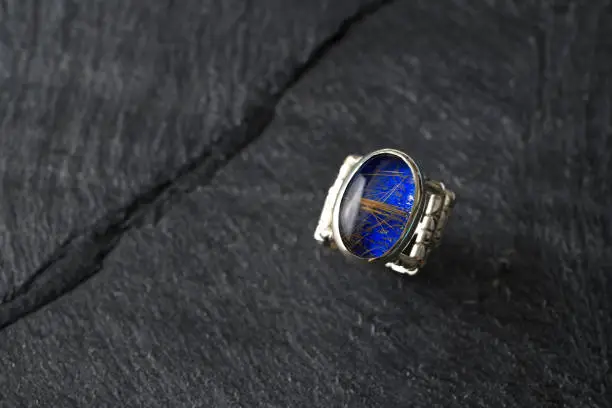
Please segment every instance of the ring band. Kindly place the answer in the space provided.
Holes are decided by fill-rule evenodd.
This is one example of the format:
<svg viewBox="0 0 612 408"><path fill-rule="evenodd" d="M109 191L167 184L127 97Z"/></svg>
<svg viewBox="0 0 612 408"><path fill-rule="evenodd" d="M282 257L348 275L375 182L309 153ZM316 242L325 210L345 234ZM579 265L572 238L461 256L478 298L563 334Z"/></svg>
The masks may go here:
<svg viewBox="0 0 612 408"><path fill-rule="evenodd" d="M324 245L337 248L347 257L367 262L381 263L396 272L414 275L424 265L431 250L438 245L455 200L455 194L438 181L424 179L418 167L412 158L403 152L392 149L382 149L363 156L350 155L345 160L334 183L329 190L314 236L316 240Z"/></svg>

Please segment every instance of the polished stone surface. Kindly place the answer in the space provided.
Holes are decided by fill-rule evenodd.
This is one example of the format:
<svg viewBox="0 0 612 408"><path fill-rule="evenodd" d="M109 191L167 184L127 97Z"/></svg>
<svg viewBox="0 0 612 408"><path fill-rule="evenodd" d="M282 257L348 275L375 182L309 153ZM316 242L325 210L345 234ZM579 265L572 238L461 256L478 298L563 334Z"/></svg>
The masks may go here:
<svg viewBox="0 0 612 408"><path fill-rule="evenodd" d="M369 259L381 257L391 250L398 241L407 225L415 201L415 177L411 169L403 159L395 155L387 153L382 153L368 159L354 175L346 189L340 205L339 214L339 229L342 242L349 251L356 256Z"/></svg>

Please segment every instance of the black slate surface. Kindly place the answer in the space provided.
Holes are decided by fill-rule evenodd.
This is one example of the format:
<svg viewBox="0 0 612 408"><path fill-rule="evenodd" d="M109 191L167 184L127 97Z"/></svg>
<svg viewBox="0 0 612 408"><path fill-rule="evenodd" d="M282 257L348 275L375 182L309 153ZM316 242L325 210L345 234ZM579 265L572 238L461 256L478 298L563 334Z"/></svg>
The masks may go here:
<svg viewBox="0 0 612 408"><path fill-rule="evenodd" d="M133 131L114 139L108 130L119 126L114 115L83 121L90 130L86 136L73 132L74 141L125 157L125 168L76 152L57 160L92 172L79 193L96 198L81 207L60 189L42 189L59 173L78 181L85 170L43 171L58 153L39 147L39 161L17 154L32 146L62 142L47 122L40 123L39 138L2 137L4 162L3 211L15 216L3 228L3 247L39 256L3 256L5 281L13 282L0 309L4 325L0 350L0 388L5 406L509 406L609 406L611 321L610 190L610 50L611 10L607 2L535 4L442 1L395 1L379 9L374 7L341 24L360 8L356 3L296 10L295 5L278 2L251 25L275 28L263 37L272 44L297 44L264 60L280 68L258 68L270 86L245 88L259 110L241 122L250 103L238 104L231 74L221 88L227 116L203 109L198 119L190 119L192 105L177 96L168 103L165 120L152 113L148 99L166 103L161 96L142 98L142 118L135 129L172 121L187 127L161 133L160 158L139 149L154 149L142 131ZM327 187L346 153L362 153L384 146L401 148L417 158L428 175L448 181L460 197L444 241L422 273L412 278L346 263L339 255L317 247L311 237ZM80 88L66 85L68 96L85 95L73 112L51 113L48 120L62 116L69 122L97 104L90 82ZM182 88L185 96L210 93L206 78ZM35 234L42 225L33 214L50 220L53 233ZM10 191L28 203L42 202L40 209L14 203ZM185 42L185 49L204 56L207 47ZM28 111L11 122L15 129L28 125ZM299 69L321 42L325 43L303 73ZM60 254L41 270L45 252ZM120 91L127 102L137 92L129 87ZM76 237L57 251L64 234ZM226 68L244 56L230 53ZM171 73L162 69L150 87ZM15 89L5 92L4 101L14 101ZM210 27L222 27L220 19L210 17ZM240 20L259 13L254 5ZM185 18L193 12L174 3ZM64 292L91 275L72 291Z"/></svg>
<svg viewBox="0 0 612 408"><path fill-rule="evenodd" d="M161 211L150 204L165 202L196 183L185 179L197 177L210 178L210 174L257 134L271 120L278 97L309 61L354 19L376 8L381 2L354 1L310 2L275 0L256 4L240 1L99 1L6 2L4 20L5 43L13 48L10 76L4 81L1 105L4 115L0 148L3 188L0 221L4 246L0 276L0 327L65 291L98 270L98 260L114 247L124 230Z"/></svg>

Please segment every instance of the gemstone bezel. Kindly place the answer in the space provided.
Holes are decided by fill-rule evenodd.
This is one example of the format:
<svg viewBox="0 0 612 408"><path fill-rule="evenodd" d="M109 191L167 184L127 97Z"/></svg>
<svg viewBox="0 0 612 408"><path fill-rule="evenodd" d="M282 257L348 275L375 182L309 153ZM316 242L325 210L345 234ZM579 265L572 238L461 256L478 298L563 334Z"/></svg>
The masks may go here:
<svg viewBox="0 0 612 408"><path fill-rule="evenodd" d="M421 173L418 167L412 158L406 154L398 150L392 149L382 149L373 152L365 156L356 164L342 184L334 204L332 219L332 228L334 241L341 252L346 256L353 259L369 262L386 262L395 258L408 246L418 220L423 210L423 182ZM362 257L355 254L346 247L340 234L339 217L340 210L344 196L349 185L365 164L379 155L391 155L400 159L406 163L411 170L414 180L415 191L414 192L414 202L407 222L399 238L391 248L387 252L380 256L376 257Z"/></svg>

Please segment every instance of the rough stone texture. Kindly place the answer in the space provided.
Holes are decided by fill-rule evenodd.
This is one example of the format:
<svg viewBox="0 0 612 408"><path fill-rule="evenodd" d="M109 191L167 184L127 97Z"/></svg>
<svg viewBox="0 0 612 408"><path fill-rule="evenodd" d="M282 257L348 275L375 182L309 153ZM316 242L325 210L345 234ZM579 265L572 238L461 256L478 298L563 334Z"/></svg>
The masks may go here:
<svg viewBox="0 0 612 408"><path fill-rule="evenodd" d="M12 58L7 79L1 84L0 109L4 113L0 128L0 173L1 177L0 238L2 245L0 277L0 327L41 303L52 299L91 274L100 255L111 250L122 230L148 216L151 201L167 201L194 183L185 181L186 177L206 177L256 135L271 118L280 95L326 42L332 40L344 22L378 6L380 2L349 0L336 1L318 0L312 2L275 0L256 3L230 0L143 1L6 1L0 38L11 47L0 47L0 54Z"/></svg>
<svg viewBox="0 0 612 408"><path fill-rule="evenodd" d="M180 193L136 201L132 210L143 222L111 223L104 233L113 246L90 245L69 247L65 257L55 260L47 282L61 289L56 276L93 276L70 292L8 326L0 334L0 389L6 406L442 406L449 407L610 406L611 291L612 172L610 127L612 9L605 1L554 3L399 0L353 22L350 32L334 41L283 95L272 122L248 147L239 132L222 136L244 148L209 180L216 167L179 184ZM446 181L458 192L457 206L443 243L422 273L412 278L347 263L339 255L316 247L312 235L325 192L344 156L386 146L401 148L417 158L427 174ZM33 236L39 224L15 217L12 222L24 230L22 240L9 243L22 251L43 251ZM87 140L110 148L113 139L98 132L107 125L93 121ZM113 179L93 174L102 196L113 197ZM78 210L65 196L44 196L48 206L65 204L68 215ZM133 152L140 139L126 137L115 144L118 154ZM50 158L43 155L39 162L25 157L11 167L41 169ZM21 139L10 138L14 157L37 138L26 135ZM167 171L150 156L135 155L136 165ZM303 15L304 31L287 30L291 41L308 31L315 17ZM76 217L70 233L97 230ZM47 184L40 169L29 177L41 192ZM72 116L95 105L93 89ZM84 168L91 159L79 153L72 158ZM92 201L92 207L106 216L102 201ZM41 141L50 132L48 125L41 125ZM20 311L5 308L3 318ZM67 167L66 172L76 178L80 172ZM168 143L187 143L167 135ZM25 299L38 294L24 290ZM233 93L223 96L232 105Z"/></svg>

